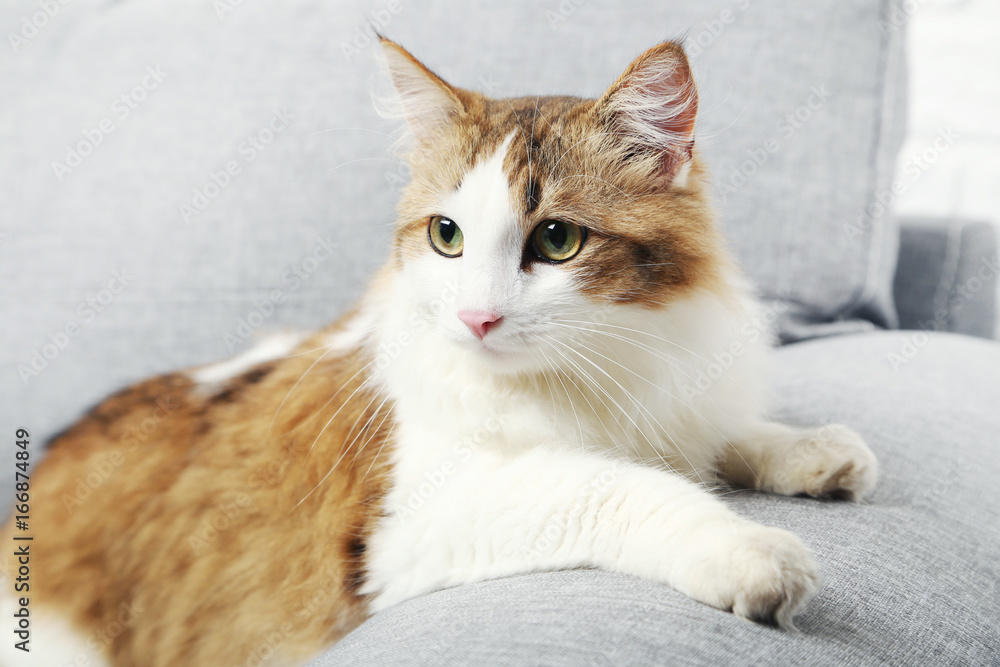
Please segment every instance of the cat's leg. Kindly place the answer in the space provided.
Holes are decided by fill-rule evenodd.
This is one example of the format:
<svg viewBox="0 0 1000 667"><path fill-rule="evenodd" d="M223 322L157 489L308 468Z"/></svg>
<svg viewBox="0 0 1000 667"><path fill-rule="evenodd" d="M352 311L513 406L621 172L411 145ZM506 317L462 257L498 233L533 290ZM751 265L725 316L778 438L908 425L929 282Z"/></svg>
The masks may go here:
<svg viewBox="0 0 1000 667"><path fill-rule="evenodd" d="M727 480L738 485L785 495L807 495L815 497L860 500L874 488L878 471L878 464L875 456L857 433L845 426L837 424L805 429L769 422L759 422L751 426L738 438L732 440L720 462L720 471Z"/></svg>
<svg viewBox="0 0 1000 667"><path fill-rule="evenodd" d="M634 575L671 586L697 600L750 619L792 628L792 614L813 595L819 584L819 574L809 552L796 535L780 529L762 526L737 516L707 490L672 473L587 453L535 449L516 456L504 457L479 451L439 486L430 482L456 469L450 462L410 477L409 484L399 484L389 497L387 517L368 543L366 592L372 594L374 611L432 590L530 571L595 567Z"/></svg>

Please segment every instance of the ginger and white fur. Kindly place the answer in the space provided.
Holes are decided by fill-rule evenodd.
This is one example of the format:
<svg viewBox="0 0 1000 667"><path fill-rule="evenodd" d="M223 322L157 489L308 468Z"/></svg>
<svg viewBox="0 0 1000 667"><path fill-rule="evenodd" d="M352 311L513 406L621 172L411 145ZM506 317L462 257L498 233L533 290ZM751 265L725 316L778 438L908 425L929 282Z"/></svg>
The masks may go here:
<svg viewBox="0 0 1000 667"><path fill-rule="evenodd" d="M367 304L358 322L375 322L371 356L387 361L380 378L394 402L397 421L392 488L386 503L391 513L369 543L368 585L375 611L435 589L529 571L595 566L665 583L698 600L751 619L773 615L778 624L790 628L792 613L816 591L820 575L807 549L794 534L743 520L705 487L718 483L717 464L735 454L752 470L757 487L780 493L822 495L836 487L863 497L874 485L877 462L859 437L846 428L794 429L764 419L765 362L770 342L744 281L734 270L727 278L733 294L727 300L705 292L653 314L636 307L613 306L587 324L592 305L582 300L565 274L554 269L531 284L511 280L521 253L507 232L514 217L499 155L480 164L442 208L445 215L464 222L465 252L461 262L445 263L435 256L412 263L387 286L384 301ZM481 343L456 317L457 310L503 303L504 324ZM548 336L548 345L526 350L519 335L508 330ZM718 376L717 352L735 346L741 351ZM536 374L497 375L495 366L538 367ZM413 327L434 308L428 327ZM709 377L709 387L697 390L697 377ZM453 295L440 290L447 284L460 285Z"/></svg>
<svg viewBox="0 0 1000 667"><path fill-rule="evenodd" d="M723 478L777 493L862 497L875 486L877 462L860 437L847 428L797 429L765 419L766 361L771 342L745 279L731 263L724 263L722 289L696 290L661 310L617 303L598 305L582 295L570 271L543 264L529 277L520 272L522 245L516 202L521 200L503 169L505 152L517 137L513 132L492 155L481 156L456 191L441 198L438 213L459 223L466 239L463 256L447 260L431 252L407 260L356 317L357 339L367 338L371 357L378 361L378 378L393 401L397 421L387 516L369 543L367 592L376 611L431 590L522 572L593 566L663 582L698 600L742 616L792 627L792 615L817 589L821 576L806 546L792 533L755 524L734 513L710 490ZM435 90L390 48L390 71L403 70L404 97L419 102L410 115L427 116ZM457 317L461 309L502 312L502 324L479 340ZM652 104L637 103L633 123L646 124ZM683 179L690 164L685 160L674 172Z"/></svg>

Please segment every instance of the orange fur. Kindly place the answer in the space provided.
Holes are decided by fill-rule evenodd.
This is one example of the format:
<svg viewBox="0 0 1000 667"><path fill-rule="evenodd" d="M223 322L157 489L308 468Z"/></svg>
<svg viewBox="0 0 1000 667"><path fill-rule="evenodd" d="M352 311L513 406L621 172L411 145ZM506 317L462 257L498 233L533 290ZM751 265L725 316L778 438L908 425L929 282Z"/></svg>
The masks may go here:
<svg viewBox="0 0 1000 667"><path fill-rule="evenodd" d="M204 396L184 375L170 375L147 381L111 397L52 443L50 452L32 476L34 553L32 603L36 609L50 607L69 614L82 633L104 644L108 628L127 606L136 618L106 647L114 664L154 666L244 664L271 643L281 655L303 660L349 631L364 618L364 601L356 594L362 575L363 544L385 488L385 455L376 458L390 426L389 409L376 394L362 387L364 360L356 356L324 358L319 335L301 345L302 354L262 365ZM329 414L343 406L341 414L321 434ZM11 525L6 525L3 538L10 540ZM332 466L341 456L349 465Z"/></svg>

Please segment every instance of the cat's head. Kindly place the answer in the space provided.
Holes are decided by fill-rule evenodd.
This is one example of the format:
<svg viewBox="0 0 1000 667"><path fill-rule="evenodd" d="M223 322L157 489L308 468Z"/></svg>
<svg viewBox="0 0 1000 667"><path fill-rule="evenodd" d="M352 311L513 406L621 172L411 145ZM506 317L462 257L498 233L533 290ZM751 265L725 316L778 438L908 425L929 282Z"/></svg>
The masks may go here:
<svg viewBox="0 0 1000 667"><path fill-rule="evenodd" d="M698 94L682 46L666 41L638 57L598 100L564 97L530 97L495 99L447 84L396 43L383 39L384 60L408 126L408 153L413 178L401 197L392 260L408 302L425 309L436 303L431 316L431 329L455 345L505 371L525 371L559 359L551 349L572 339L579 327L596 318L613 323L619 313L668 308L672 302L716 281L720 246L707 203L703 172L693 148Z"/></svg>

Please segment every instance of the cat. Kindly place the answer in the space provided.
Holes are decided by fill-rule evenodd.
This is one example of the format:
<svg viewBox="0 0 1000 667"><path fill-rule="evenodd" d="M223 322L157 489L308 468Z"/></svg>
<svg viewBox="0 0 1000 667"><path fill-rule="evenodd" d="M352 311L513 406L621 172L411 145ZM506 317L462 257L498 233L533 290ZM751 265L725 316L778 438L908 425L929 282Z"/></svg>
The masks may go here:
<svg viewBox="0 0 1000 667"><path fill-rule="evenodd" d="M301 664L325 649L377 611L438 589L531 571L594 567L641 577L743 618L793 629L793 616L820 587L820 571L806 546L791 532L754 523L730 511L714 489L724 484L782 494L858 500L876 485L878 462L860 437L844 425L800 429L766 420L766 361L771 344L750 286L725 250L710 207L706 170L694 145L698 92L682 45L666 41L641 54L600 98L538 97L495 99L445 83L399 45L383 37L382 56L404 123L411 181L402 193L390 256L357 306L328 328L306 337L285 333L230 361L151 379L114 394L53 441L29 483L33 500L30 607L35 630L31 660L5 643L3 664L81 664L144 665ZM8 552L4 568L12 578L19 564ZM4 618L18 603L4 590ZM16 527L8 522L2 535L8 545Z"/></svg>

